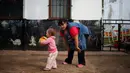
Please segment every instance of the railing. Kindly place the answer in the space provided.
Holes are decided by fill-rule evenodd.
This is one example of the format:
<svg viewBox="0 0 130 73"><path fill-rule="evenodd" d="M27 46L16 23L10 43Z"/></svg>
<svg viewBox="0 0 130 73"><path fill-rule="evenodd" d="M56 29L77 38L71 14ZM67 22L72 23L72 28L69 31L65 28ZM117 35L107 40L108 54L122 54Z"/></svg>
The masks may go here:
<svg viewBox="0 0 130 73"><path fill-rule="evenodd" d="M121 32L121 27L123 27L120 25L129 25L130 24L130 20L124 19L126 20L122 19L103 19L102 22L102 27L101 25L102 32L101 30L103 38L102 41L103 39L102 45L104 48L104 25L109 24L107 25L111 25L114 24L118 26L118 34L117 38L118 36L118 41L117 39L118 43L118 51L120 51L121 45L120 47L121 43L121 38L120 40L121 36L121 33L120 34L119 32ZM110 47L110 51L112 46L110 45L109 45L107 46Z"/></svg>

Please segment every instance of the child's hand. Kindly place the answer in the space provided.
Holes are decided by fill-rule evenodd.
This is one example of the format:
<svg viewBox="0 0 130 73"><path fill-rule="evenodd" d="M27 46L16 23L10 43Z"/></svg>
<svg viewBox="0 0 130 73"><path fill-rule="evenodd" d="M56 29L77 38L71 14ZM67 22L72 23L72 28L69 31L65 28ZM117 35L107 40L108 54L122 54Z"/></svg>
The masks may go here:
<svg viewBox="0 0 130 73"><path fill-rule="evenodd" d="M48 39L46 38L48 37L43 36L39 39L39 43L43 45L42 42Z"/></svg>
<svg viewBox="0 0 130 73"><path fill-rule="evenodd" d="M48 38L44 36L42 38L46 40Z"/></svg>

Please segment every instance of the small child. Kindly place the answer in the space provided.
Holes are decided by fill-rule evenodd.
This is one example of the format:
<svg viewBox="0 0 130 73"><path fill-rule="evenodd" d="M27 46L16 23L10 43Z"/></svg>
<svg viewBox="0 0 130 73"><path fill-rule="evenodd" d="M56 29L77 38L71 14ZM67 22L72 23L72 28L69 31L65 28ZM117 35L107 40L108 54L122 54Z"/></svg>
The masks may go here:
<svg viewBox="0 0 130 73"><path fill-rule="evenodd" d="M48 49L49 55L47 61L46 67L43 69L46 71L48 71L52 69L52 68L55 69L57 68L56 58L58 54L58 52L55 41L55 30L53 28L49 28L46 32L47 39L45 40L40 42L40 44L47 45L48 45Z"/></svg>

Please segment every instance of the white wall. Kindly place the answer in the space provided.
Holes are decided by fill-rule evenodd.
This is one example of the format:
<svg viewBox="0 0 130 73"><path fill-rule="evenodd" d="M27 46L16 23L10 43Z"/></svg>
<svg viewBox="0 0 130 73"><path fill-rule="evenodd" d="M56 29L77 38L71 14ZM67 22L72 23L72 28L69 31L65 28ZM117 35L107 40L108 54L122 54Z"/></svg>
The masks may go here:
<svg viewBox="0 0 130 73"><path fill-rule="evenodd" d="M71 15L72 19L79 20L100 20L102 16L102 0L72 0L72 12L71 13L72 17Z"/></svg>
<svg viewBox="0 0 130 73"><path fill-rule="evenodd" d="M77 20L100 20L102 16L102 0L72 0L72 7L71 16L72 14L71 18ZM23 18L31 20L37 20L44 19L48 19L48 13L49 9L48 11L49 0L24 0Z"/></svg>
<svg viewBox="0 0 130 73"><path fill-rule="evenodd" d="M104 0L104 11L103 18L106 19L130 19L130 0L114 0L117 1L113 3L109 3L109 0Z"/></svg>
<svg viewBox="0 0 130 73"><path fill-rule="evenodd" d="M130 0L122 0L123 2L122 7L123 5L122 9L123 7L122 12L123 10L122 15L123 15L122 19L130 19Z"/></svg>
<svg viewBox="0 0 130 73"><path fill-rule="evenodd" d="M50 0L24 0L23 4L24 2L24 6L23 9L24 7L23 12L23 18L31 20L35 20L48 19L48 11L49 7L48 9L49 1Z"/></svg>
<svg viewBox="0 0 130 73"><path fill-rule="evenodd" d="M115 0L117 1L113 3L109 3L109 0L104 0L104 10L103 19L121 19L126 20L124 19L130 20L130 0ZM103 31L108 32L110 31L112 26L114 25L115 26L114 30L118 30L118 28L117 24L110 25L108 24L109 25L104 25L105 29L105 30ZM123 24L122 29L130 29L130 25L124 25ZM111 5L111 9L110 7Z"/></svg>
<svg viewBox="0 0 130 73"><path fill-rule="evenodd" d="M119 19L120 18L119 15L119 0L115 1L117 2L111 3L110 4L109 0L104 0L104 10L103 19Z"/></svg>

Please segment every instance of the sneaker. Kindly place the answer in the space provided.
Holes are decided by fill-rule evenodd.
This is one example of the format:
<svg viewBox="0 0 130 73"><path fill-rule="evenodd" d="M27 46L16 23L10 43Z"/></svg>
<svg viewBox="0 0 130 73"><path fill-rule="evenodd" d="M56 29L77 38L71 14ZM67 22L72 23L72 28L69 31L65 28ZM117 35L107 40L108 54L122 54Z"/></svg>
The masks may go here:
<svg viewBox="0 0 130 73"><path fill-rule="evenodd" d="M57 69L57 67L52 67L52 69Z"/></svg>
<svg viewBox="0 0 130 73"><path fill-rule="evenodd" d="M66 62L62 62L62 64L67 65L65 64L69 64Z"/></svg>
<svg viewBox="0 0 130 73"><path fill-rule="evenodd" d="M77 66L78 68L82 68L84 66L82 64L78 64Z"/></svg>
<svg viewBox="0 0 130 73"><path fill-rule="evenodd" d="M44 68L44 71L50 71L50 69L48 68Z"/></svg>

